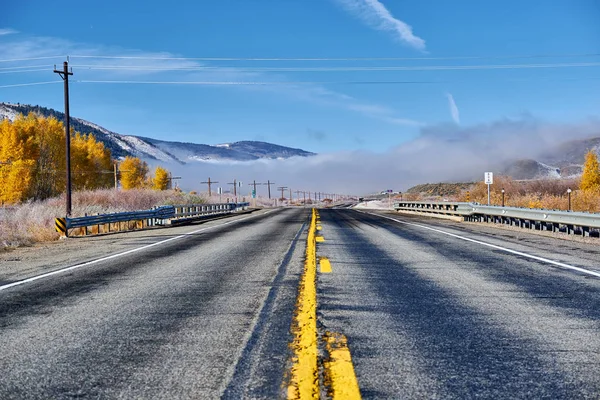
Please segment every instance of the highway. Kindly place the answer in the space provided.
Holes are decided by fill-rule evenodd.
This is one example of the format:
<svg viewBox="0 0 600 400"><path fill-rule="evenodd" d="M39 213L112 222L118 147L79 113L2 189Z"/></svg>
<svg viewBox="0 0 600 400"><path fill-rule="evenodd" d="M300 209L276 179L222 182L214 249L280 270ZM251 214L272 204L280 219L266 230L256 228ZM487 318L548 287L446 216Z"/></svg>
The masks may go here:
<svg viewBox="0 0 600 400"><path fill-rule="evenodd" d="M319 317L323 329L343 333L347 337L362 395L366 398L433 398L450 399L485 398L497 399L532 398L599 398L600 391L600 282L597 278L439 233L423 227L430 227L464 237L585 267L599 272L600 252L596 246L587 246L533 235L400 215L391 217L412 225L357 211L332 210L321 212L324 242L319 245L318 255L330 259L332 273L320 274L318 279Z"/></svg>
<svg viewBox="0 0 600 400"><path fill-rule="evenodd" d="M74 239L48 247L38 256L21 256L19 250L0 257L0 399L142 398L157 399L192 398L284 398L293 356L289 347L300 277L305 266L305 249L311 214L309 209L276 209L184 227ZM600 277L600 250L598 246L475 225L383 212L363 212L351 209L321 209L317 258L331 262L316 274L317 322L319 338L331 331L345 336L362 398L453 399L484 398L600 398ZM320 385L321 396L326 397L327 388Z"/></svg>
<svg viewBox="0 0 600 400"><path fill-rule="evenodd" d="M216 228L86 267L0 291L0 343L0 399L54 398L145 398L149 399L214 398L224 395L231 398L250 397L279 398L288 354L287 349L299 274L302 267L303 243L297 239L309 213L304 210L284 210L245 218L232 224L222 225L226 220L213 222ZM204 225L194 227L153 230L150 236L136 239L137 247L175 237L173 232L195 231Z"/></svg>

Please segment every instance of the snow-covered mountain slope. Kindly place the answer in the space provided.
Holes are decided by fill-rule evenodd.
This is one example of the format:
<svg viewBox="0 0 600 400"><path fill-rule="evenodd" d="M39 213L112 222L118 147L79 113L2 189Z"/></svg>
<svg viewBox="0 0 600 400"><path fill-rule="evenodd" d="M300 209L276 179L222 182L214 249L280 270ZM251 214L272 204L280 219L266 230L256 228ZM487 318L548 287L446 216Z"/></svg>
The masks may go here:
<svg viewBox="0 0 600 400"><path fill-rule="evenodd" d="M300 149L296 149L264 142L245 141L211 146L204 144L173 142L116 133L94 123L78 118L71 117L71 127L76 131L84 133L91 133L109 149L114 157L121 158L128 156L133 156L152 161L173 162L182 163L208 161L248 161L260 159L288 158L295 156L309 156L315 154ZM33 112L47 117L52 116L64 122L64 113L44 107L19 104L0 103L0 120L6 118L12 120L18 115Z"/></svg>
<svg viewBox="0 0 600 400"><path fill-rule="evenodd" d="M227 160L246 161L255 160L259 158L253 155L231 149L228 145L227 147L221 145L217 146L213 146L202 144L175 142L165 141L148 138L141 138L145 141L168 153L173 155L180 160L184 162L204 161L215 160Z"/></svg>
<svg viewBox="0 0 600 400"><path fill-rule="evenodd" d="M514 179L520 180L552 178L561 178L561 173L560 169L531 159L521 159L512 163L506 167L502 174L510 176Z"/></svg>
<svg viewBox="0 0 600 400"><path fill-rule="evenodd" d="M287 158L295 156L310 156L315 154L299 149L291 148L269 143L257 141L238 141L240 142L229 143L227 148L234 151L241 152L252 155L258 158Z"/></svg>

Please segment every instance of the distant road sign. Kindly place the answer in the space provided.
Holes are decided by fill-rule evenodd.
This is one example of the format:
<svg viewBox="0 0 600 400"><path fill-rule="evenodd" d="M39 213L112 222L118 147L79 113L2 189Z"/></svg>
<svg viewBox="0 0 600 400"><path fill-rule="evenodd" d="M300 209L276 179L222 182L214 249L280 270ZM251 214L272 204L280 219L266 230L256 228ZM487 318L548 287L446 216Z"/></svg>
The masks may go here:
<svg viewBox="0 0 600 400"><path fill-rule="evenodd" d="M252 190L252 198L256 198L256 191L254 190Z"/></svg>
<svg viewBox="0 0 600 400"><path fill-rule="evenodd" d="M493 184L493 173L491 172L485 172L484 175L484 180L485 184L489 185Z"/></svg>

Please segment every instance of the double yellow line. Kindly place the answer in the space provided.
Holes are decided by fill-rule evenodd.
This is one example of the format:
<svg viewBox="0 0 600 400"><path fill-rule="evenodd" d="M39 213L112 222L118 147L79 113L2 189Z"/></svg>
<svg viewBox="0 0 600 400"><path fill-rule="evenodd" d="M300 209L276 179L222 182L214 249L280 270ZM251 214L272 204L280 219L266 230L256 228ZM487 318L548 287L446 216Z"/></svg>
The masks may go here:
<svg viewBox="0 0 600 400"><path fill-rule="evenodd" d="M316 234L318 214L316 209L312 209L312 215L308 233L306 252L305 267L300 281L295 316L292 326L294 338L291 345L294 355L287 393L288 399L320 399L320 383L318 367L318 347L317 318L316 314L317 306L316 285L317 263L317 238ZM325 368L324 379L329 393L333 398L348 399L361 399L359 388L347 345L347 341L344 335L326 332L323 338L329 357L323 364Z"/></svg>

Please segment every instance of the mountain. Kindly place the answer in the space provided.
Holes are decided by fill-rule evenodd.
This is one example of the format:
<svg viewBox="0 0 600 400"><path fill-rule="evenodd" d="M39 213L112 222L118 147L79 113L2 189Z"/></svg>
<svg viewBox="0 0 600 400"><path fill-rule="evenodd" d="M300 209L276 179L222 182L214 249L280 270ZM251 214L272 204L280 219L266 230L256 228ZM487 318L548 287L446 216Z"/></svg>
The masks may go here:
<svg viewBox="0 0 600 400"><path fill-rule="evenodd" d="M523 180L547 178L566 178L578 176L582 174L585 155L589 150L595 151L600 157L600 137L593 137L593 138L570 140L560 143L539 156L537 160L531 159L523 159L517 160L505 166L501 174L507 175L519 180Z"/></svg>
<svg viewBox="0 0 600 400"><path fill-rule="evenodd" d="M510 176L516 180L523 180L545 178L561 178L561 169L553 166L548 165L532 159L521 159L513 162L507 166L505 168L500 174Z"/></svg>
<svg viewBox="0 0 600 400"><path fill-rule="evenodd" d="M291 148L264 142L254 141L242 141L238 142L213 145L164 141L150 138L141 138L146 142L165 152L174 156L180 160L198 161L221 160L229 160L248 161L260 159L277 159L288 158L296 156L310 156L315 154L299 149Z"/></svg>
<svg viewBox="0 0 600 400"><path fill-rule="evenodd" d="M222 161L249 161L261 159L278 159L298 156L305 157L315 154L302 150L259 141L244 141L213 145L166 141L144 137L120 134L88 121L71 116L70 123L72 130L84 133L91 133L109 149L115 158L123 158L127 156L133 156L152 161L156 160L183 164L191 162ZM0 102L0 119L7 119L14 120L18 114L28 114L32 112L47 117L53 117L63 122L65 121L64 113L46 107L5 103Z"/></svg>

